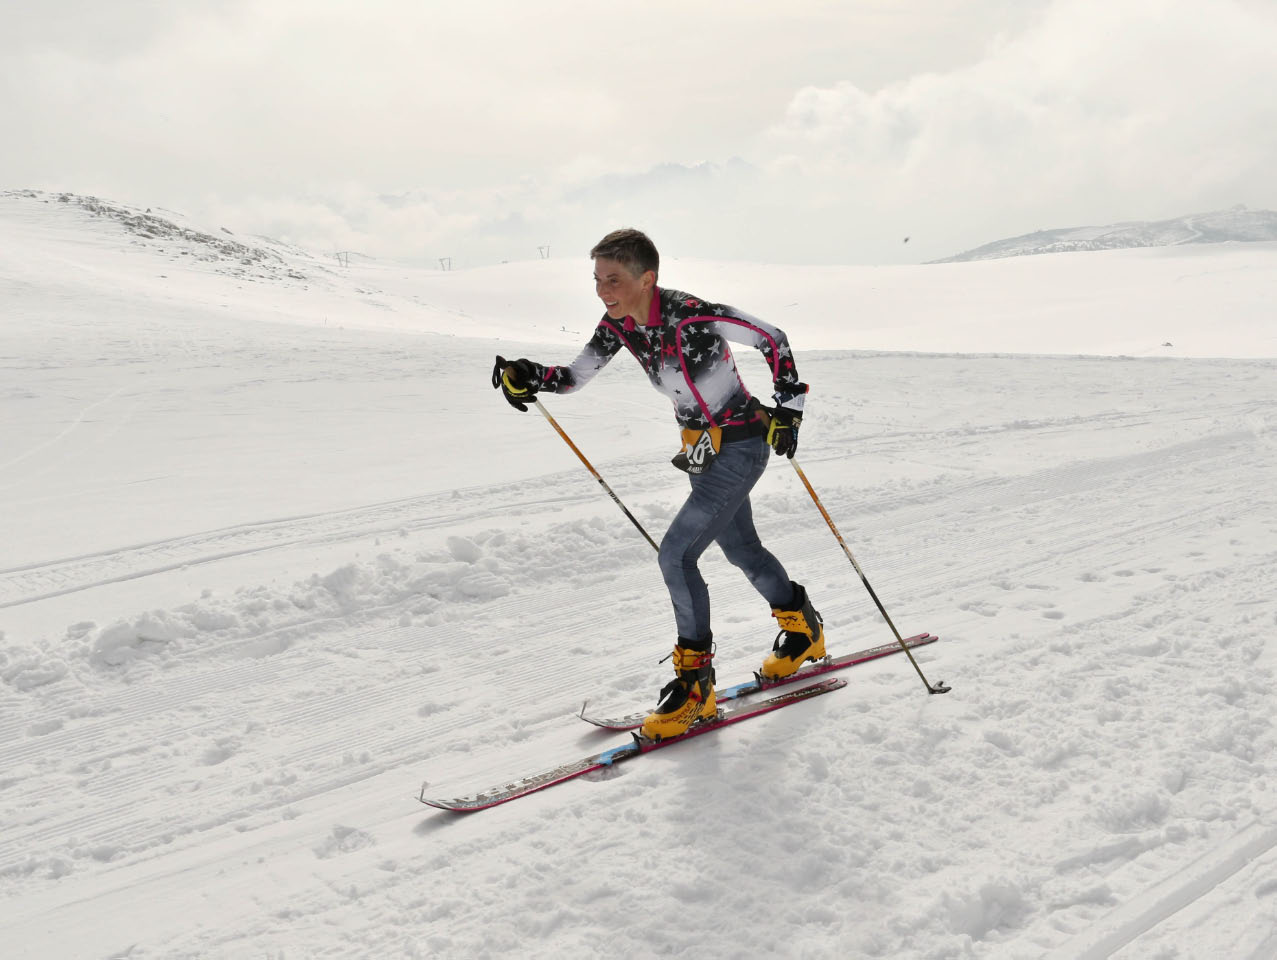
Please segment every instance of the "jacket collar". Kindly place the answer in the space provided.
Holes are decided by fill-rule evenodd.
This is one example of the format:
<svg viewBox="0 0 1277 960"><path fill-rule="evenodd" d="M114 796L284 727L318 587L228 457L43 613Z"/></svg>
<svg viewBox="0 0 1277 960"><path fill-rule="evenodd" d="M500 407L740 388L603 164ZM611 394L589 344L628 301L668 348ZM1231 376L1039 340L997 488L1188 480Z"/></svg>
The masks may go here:
<svg viewBox="0 0 1277 960"><path fill-rule="evenodd" d="M654 286L652 298L645 327L659 327L662 323L660 306L661 296L661 291L659 287ZM636 328L633 316L627 316L624 323L624 332L634 332Z"/></svg>

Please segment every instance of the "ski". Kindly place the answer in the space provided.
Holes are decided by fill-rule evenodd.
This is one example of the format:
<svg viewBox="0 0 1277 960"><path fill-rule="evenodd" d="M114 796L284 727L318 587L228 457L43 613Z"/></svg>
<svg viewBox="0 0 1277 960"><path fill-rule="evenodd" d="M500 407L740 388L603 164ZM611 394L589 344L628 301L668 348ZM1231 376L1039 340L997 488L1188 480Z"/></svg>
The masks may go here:
<svg viewBox="0 0 1277 960"><path fill-rule="evenodd" d="M721 728L844 687L847 681L837 678L829 678L812 685L791 690L762 700L749 703L738 701L719 708L716 718L697 722L684 735L657 741L650 740L635 734L630 742L577 761L561 765L536 775L493 787L477 794L447 799L426 796L429 783L423 783L418 800L429 806L455 812L473 812L502 804L623 761Z"/></svg>
<svg viewBox="0 0 1277 960"><path fill-rule="evenodd" d="M716 697L719 704L745 696L795 682L800 682L816 676L902 652L901 643L893 642L835 658L827 657L814 663L810 663L789 677L777 680L762 680L757 673L753 680L716 690ZM589 714L588 709L590 701L586 700L582 707L579 718L593 725L607 730L630 730L638 728L650 711L635 713L619 717L602 717ZM904 644L912 648L932 643L940 638L928 633L923 633L904 639Z"/></svg>

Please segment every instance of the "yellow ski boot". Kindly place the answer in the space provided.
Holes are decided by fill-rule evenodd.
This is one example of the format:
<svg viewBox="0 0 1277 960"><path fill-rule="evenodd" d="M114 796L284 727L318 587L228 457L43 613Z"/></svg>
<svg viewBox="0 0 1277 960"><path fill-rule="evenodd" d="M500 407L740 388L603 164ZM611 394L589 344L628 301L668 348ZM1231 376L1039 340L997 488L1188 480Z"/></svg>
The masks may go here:
<svg viewBox="0 0 1277 960"><path fill-rule="evenodd" d="M680 637L672 656L677 677L662 688L657 709L645 719L640 730L641 736L653 740L667 739L682 735L698 720L715 717L717 713L714 685L715 677L711 664L713 656L712 648L698 649L683 644L695 643Z"/></svg>
<svg viewBox="0 0 1277 960"><path fill-rule="evenodd" d="M792 675L806 662L820 659L826 656L823 622L808 598L804 587L795 583L791 609L774 608L771 613L778 621L781 630L774 644L773 652L766 658L760 672L765 679L780 679Z"/></svg>

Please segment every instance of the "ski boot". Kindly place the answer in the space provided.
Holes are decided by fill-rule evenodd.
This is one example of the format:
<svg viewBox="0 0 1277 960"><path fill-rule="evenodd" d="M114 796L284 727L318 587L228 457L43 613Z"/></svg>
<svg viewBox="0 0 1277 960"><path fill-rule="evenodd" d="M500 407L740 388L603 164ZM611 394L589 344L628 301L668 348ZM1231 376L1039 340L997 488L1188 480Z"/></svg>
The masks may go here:
<svg viewBox="0 0 1277 960"><path fill-rule="evenodd" d="M789 609L773 608L772 614L778 621L781 630L777 637L771 654L767 656L760 671L761 676L766 679L781 679L792 675L807 661L818 660L826 656L823 622L811 603L803 586L791 582L794 592Z"/></svg>
<svg viewBox="0 0 1277 960"><path fill-rule="evenodd" d="M640 730L641 736L651 740L669 739L684 734L695 721L717 716L716 698L714 688L715 676L711 664L713 655L711 641L693 641L680 637L672 654L676 677L662 688L657 709L645 719Z"/></svg>

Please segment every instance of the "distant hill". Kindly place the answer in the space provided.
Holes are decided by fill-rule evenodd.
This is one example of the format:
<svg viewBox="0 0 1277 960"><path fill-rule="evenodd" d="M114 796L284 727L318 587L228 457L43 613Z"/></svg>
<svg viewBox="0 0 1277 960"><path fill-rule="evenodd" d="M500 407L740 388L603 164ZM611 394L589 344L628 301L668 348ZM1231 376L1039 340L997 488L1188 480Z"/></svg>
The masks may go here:
<svg viewBox="0 0 1277 960"><path fill-rule="evenodd" d="M1105 226L1091 226L1046 230L996 241L932 263L971 261L1050 253L1203 243L1277 241L1277 211L1251 210L1239 205L1226 211L1189 215L1165 221L1117 223Z"/></svg>
<svg viewBox="0 0 1277 960"><path fill-rule="evenodd" d="M184 258L209 265L216 272L229 275L267 279L284 278L306 281L307 276L298 270L298 258L313 259L309 253L287 244L265 237L250 237L246 243L238 239L224 226L217 235L186 223L185 215L161 208L143 210L129 205L73 193L21 190L0 190L0 201L10 201L20 204L42 204L56 209L77 210L89 220L113 225L131 238L130 243L144 249L150 249L171 259Z"/></svg>

